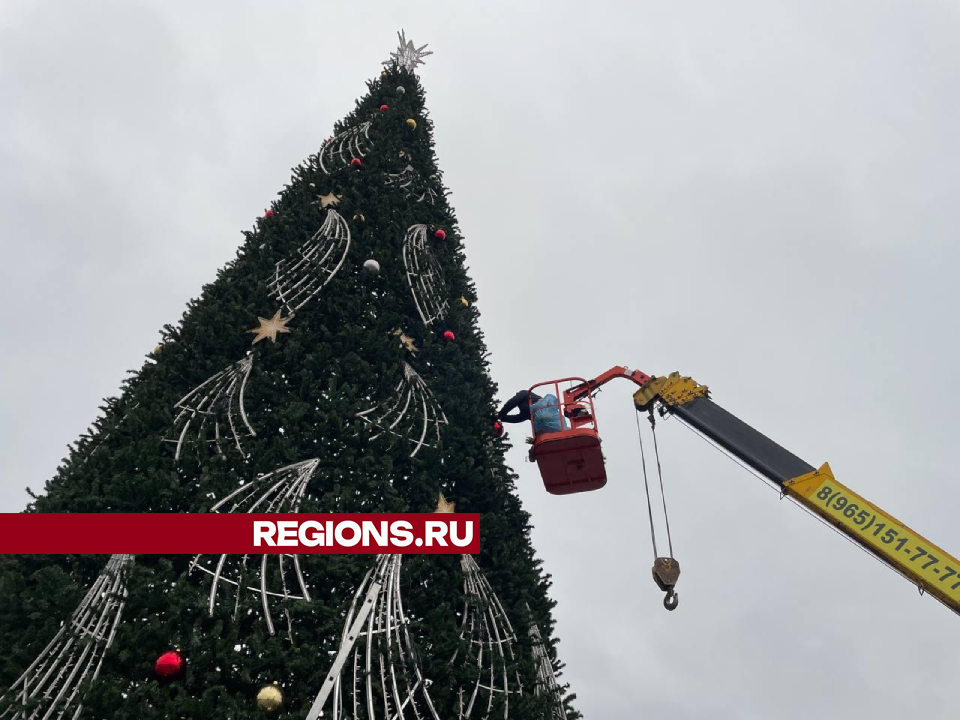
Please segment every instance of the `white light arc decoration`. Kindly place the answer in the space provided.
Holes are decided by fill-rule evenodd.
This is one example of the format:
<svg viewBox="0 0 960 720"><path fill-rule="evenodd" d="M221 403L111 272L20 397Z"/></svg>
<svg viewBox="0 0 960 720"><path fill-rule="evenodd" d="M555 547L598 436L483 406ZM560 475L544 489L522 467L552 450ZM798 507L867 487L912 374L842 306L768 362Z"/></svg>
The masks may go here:
<svg viewBox="0 0 960 720"><path fill-rule="evenodd" d="M509 716L509 696L522 694L522 684L518 673L509 671L516 662L513 647L516 637L502 604L471 555L461 555L461 566L464 576L464 591L465 597L460 639L469 643L468 660L475 668L475 679L471 687L460 688L459 719L476 718L488 719L496 715L506 720ZM458 657L455 653L451 663Z"/></svg>
<svg viewBox="0 0 960 720"><path fill-rule="evenodd" d="M349 166L354 159L361 159L365 157L372 151L374 146L369 136L372 123L368 121L344 131L326 141L321 147L319 154L319 162L321 170L328 175L332 172Z"/></svg>
<svg viewBox="0 0 960 720"><path fill-rule="evenodd" d="M443 319L449 309L449 293L439 264L428 242L428 227L422 223L409 227L405 236L402 255L408 283L419 314L424 324L430 326L433 322Z"/></svg>
<svg viewBox="0 0 960 720"><path fill-rule="evenodd" d="M13 683L8 691L0 696L0 701L15 693L15 702L0 714L0 720L76 720L82 712L81 688L97 679L106 650L111 646L122 612L126 595L124 568L133 561L133 555L112 555L103 571L98 577L68 621L21 676Z"/></svg>
<svg viewBox="0 0 960 720"><path fill-rule="evenodd" d="M403 606L400 583L402 555L380 555L355 593L345 619L339 649L305 720L319 720L329 702L331 720L395 720L407 717L418 719L440 720L429 693L430 681L424 677L417 650ZM459 638L470 647L465 661L476 667L476 679L471 687L460 689L458 719L502 717L509 720L509 695L523 693L519 675L508 670L515 661L513 646L516 638L502 605L472 557L464 554L460 559L464 577L465 602ZM457 662L456 652L450 662Z"/></svg>
<svg viewBox="0 0 960 720"><path fill-rule="evenodd" d="M563 693L557 681L547 649L536 623L532 622L528 632L532 642L532 649L537 668L537 683L534 690L535 696L547 695L550 705L550 720L567 720L567 716L563 701ZM528 604L527 611L531 612Z"/></svg>
<svg viewBox="0 0 960 720"><path fill-rule="evenodd" d="M318 231L297 249L295 257L281 260L276 265L274 276L269 285L270 291L291 316L319 293L333 278L343 265L351 244L350 229L343 217L333 209L328 209L324 222Z"/></svg>
<svg viewBox="0 0 960 720"><path fill-rule="evenodd" d="M199 555L194 558L189 571L200 571L212 576L207 610L212 617L217 605L218 593L223 583L236 589L234 615L238 614L241 591L248 591L259 595L265 621L270 635L276 634L272 605L281 604L287 622L288 636L292 638L292 623L287 606L288 601L300 600L309 602L311 598L297 554L265 554L249 565L250 556L209 556ZM241 513L298 513L302 499L319 463L315 458L281 468L239 488L212 507L210 512ZM271 578L279 576L280 589L269 589Z"/></svg>
<svg viewBox="0 0 960 720"><path fill-rule="evenodd" d="M381 403L369 409L357 413L357 417L366 423L382 430L371 436L371 441L387 433L406 439L414 446L409 457L413 457L424 447L434 447L431 443L440 441L441 426L448 424L448 420L425 382L407 362L402 363L403 376L396 387L394 400Z"/></svg>
<svg viewBox="0 0 960 720"><path fill-rule="evenodd" d="M318 694L305 719L318 720L322 715L337 720L398 720L402 718L441 720L429 695L430 681L423 676L416 646L409 630L409 620L404 610L400 585L402 555L380 555L356 591L345 620L339 649ZM323 711L329 699L331 708L329 717Z"/></svg>
<svg viewBox="0 0 960 720"><path fill-rule="evenodd" d="M211 424L214 438L206 441L215 445L219 454L225 456L221 445L229 440L242 455L241 438L257 435L248 419L244 405L244 396L247 382L252 369L253 357L248 356L209 378L176 403L175 408L180 411L174 421L174 429L179 431L176 438L165 438L166 442L176 443L175 460L179 461L184 446L193 439L199 439Z"/></svg>

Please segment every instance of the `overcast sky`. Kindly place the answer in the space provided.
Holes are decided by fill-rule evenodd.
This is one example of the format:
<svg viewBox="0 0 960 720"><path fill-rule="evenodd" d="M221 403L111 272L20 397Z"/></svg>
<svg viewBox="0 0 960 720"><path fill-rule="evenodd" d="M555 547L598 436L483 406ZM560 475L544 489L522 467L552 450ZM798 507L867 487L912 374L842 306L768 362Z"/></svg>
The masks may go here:
<svg viewBox="0 0 960 720"><path fill-rule="evenodd" d="M463 231L501 396L549 377L596 374L617 363L657 374L680 369L710 386L715 400L815 465L828 460L839 478L947 550L960 554L960 488L956 462L960 176L960 5L954 1L500 2L4 2L0 5L0 304L4 318L0 359L0 510L17 511L26 503L25 486L40 487L121 380L222 265L301 160L318 148L395 46L398 28L435 51L421 72L436 130L437 151ZM960 618L794 506L672 420L659 435L676 554L682 565L680 609L668 615L649 574L651 558L629 384L611 385L597 401L610 482L600 493L550 497L519 446L511 454L524 503L535 519L535 545L553 579L562 660L586 718L953 718L960 712Z"/></svg>

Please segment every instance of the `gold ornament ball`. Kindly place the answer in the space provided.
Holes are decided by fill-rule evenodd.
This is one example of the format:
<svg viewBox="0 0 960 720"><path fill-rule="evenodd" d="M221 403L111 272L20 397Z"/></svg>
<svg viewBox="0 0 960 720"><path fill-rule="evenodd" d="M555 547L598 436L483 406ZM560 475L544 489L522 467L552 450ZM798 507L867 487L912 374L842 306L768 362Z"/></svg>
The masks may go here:
<svg viewBox="0 0 960 720"><path fill-rule="evenodd" d="M408 127L413 130L417 128L417 124L416 120L412 118L408 118L405 122Z"/></svg>
<svg viewBox="0 0 960 720"><path fill-rule="evenodd" d="M353 216L353 220L357 222L365 222L365 217L362 213L358 213Z"/></svg>
<svg viewBox="0 0 960 720"><path fill-rule="evenodd" d="M263 687L257 695L257 706L261 709L269 713L277 712L283 706L283 694L277 683Z"/></svg>

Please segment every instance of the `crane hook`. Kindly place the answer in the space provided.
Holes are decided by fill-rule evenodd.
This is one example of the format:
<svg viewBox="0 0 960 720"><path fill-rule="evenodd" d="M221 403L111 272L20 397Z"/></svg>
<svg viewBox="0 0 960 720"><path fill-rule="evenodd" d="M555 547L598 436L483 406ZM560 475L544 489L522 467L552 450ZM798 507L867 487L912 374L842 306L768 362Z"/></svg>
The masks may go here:
<svg viewBox="0 0 960 720"><path fill-rule="evenodd" d="M666 592L663 602L664 607L669 611L673 611L678 607L679 601L679 595L672 588Z"/></svg>
<svg viewBox="0 0 960 720"><path fill-rule="evenodd" d="M669 611L675 610L679 603L678 596L674 589L680 575L680 566L678 561L671 557L657 557L652 568L653 579L659 588L666 593L663 603L664 607Z"/></svg>

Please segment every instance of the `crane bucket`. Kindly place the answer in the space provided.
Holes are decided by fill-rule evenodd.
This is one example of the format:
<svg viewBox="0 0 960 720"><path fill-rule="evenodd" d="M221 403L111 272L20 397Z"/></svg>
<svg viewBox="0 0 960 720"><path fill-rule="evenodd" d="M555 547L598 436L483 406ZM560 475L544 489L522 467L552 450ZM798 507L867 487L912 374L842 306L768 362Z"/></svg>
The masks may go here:
<svg viewBox="0 0 960 720"><path fill-rule="evenodd" d="M540 383L529 389L531 393L542 395L544 399L531 405L531 423L535 434L531 455L538 465L545 488L550 493L560 495L596 490L606 485L606 476L592 396L588 395L581 399L569 401L559 387L561 383L586 383L583 378L571 377ZM562 428L556 431L544 431L546 426Z"/></svg>

